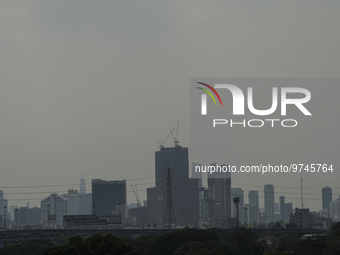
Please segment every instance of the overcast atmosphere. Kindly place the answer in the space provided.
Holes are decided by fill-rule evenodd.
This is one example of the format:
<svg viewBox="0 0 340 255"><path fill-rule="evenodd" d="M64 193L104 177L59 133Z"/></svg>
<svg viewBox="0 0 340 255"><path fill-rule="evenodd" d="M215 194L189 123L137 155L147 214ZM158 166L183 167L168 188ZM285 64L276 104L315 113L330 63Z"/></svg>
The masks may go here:
<svg viewBox="0 0 340 255"><path fill-rule="evenodd" d="M170 128L175 128L179 119L179 145L189 147L189 92L190 78L241 78L245 77L258 78L332 78L339 77L340 55L340 2L307 0L291 1L200 1L89 1L0 1L0 42L1 46L0 75L0 109L1 139L0 152L1 172L0 187L11 205L23 206L28 202L33 206L40 206L40 200L52 192L67 193L68 188L79 189L80 178L85 177L89 192L91 179L127 180L128 203L136 203L130 184L137 183L139 198L146 200L146 188L154 186L155 153L159 148L159 142L166 138ZM305 206L315 210L321 210L321 189L328 184L333 190L333 198L340 194L339 179L325 180L321 183L312 178L305 181L306 195ZM285 180L284 179L259 179L256 187L250 187L248 182L232 178L232 187L240 187L244 183L245 197L250 189L260 190L260 206L263 207L263 185L269 183L277 186L298 187L300 180ZM300 205L298 190L295 194L288 194L286 200L296 206ZM168 139L164 146L174 146L172 140ZM276 190L281 193L276 196L286 193L287 189ZM22 186L38 186L28 188Z"/></svg>

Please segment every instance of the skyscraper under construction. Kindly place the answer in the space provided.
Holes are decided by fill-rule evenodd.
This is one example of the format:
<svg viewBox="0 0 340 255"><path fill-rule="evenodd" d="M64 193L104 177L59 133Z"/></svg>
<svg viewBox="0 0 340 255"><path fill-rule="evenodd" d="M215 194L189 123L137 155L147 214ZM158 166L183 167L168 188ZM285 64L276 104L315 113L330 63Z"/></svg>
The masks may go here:
<svg viewBox="0 0 340 255"><path fill-rule="evenodd" d="M156 187L147 189L147 197L148 201L147 205L149 214L149 222L156 223L162 225L164 221L163 217L166 213L167 181L167 171L170 167L171 173L172 199L176 223L182 226L193 226L198 227L199 217L198 180L189 178L188 148L180 146L175 142L175 147L160 147L160 150L155 152L155 179Z"/></svg>

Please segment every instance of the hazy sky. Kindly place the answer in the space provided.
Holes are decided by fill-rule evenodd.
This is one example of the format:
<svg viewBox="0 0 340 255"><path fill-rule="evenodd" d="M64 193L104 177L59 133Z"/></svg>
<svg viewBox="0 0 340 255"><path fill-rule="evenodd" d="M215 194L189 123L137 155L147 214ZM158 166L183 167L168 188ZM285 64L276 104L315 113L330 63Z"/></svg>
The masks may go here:
<svg viewBox="0 0 340 255"><path fill-rule="evenodd" d="M24 206L29 197L31 205L40 205L40 199L52 192L65 192L72 187L78 189L80 177L85 177L88 184L93 177L110 180L127 179L129 184L137 182L140 198L146 199L146 188L154 185L154 151L158 150L159 141L167 137L170 127L175 127L180 119L179 139L181 146L189 146L189 78L199 77L214 78L243 77L339 77L340 55L340 1L318 0L281 1L265 0L205 1L200 0L164 1L92 1L88 0L22 1L6 1L0 2L0 41L1 49L0 72L0 141L0 153L1 171L0 186L11 205ZM321 204L321 189L314 202L305 201L316 210ZM136 202L132 193L128 192L128 203ZM318 187L315 181L305 184L313 188ZM5 187L48 186L27 188L7 188ZM165 145L173 146L170 138ZM267 182L277 184L276 179Z"/></svg>

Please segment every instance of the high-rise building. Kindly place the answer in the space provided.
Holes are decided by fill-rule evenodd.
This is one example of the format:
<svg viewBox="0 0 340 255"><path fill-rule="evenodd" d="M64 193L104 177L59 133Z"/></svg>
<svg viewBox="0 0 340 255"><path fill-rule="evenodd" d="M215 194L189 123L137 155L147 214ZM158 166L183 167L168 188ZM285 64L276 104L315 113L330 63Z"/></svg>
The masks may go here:
<svg viewBox="0 0 340 255"><path fill-rule="evenodd" d="M259 222L259 195L257 190L251 190L253 191L249 191L248 195L249 205L249 212L248 210L249 216L249 223L258 222Z"/></svg>
<svg viewBox="0 0 340 255"><path fill-rule="evenodd" d="M192 163L192 170L191 177L198 180L199 189L198 193L199 191L198 197L199 195L199 218L204 218L204 202L205 204L204 197L204 190L203 183L202 172L197 170L201 168L201 164L196 163Z"/></svg>
<svg viewBox="0 0 340 255"><path fill-rule="evenodd" d="M10 206L9 209L9 214L11 215L11 219L14 219L14 210L19 207L15 205L16 206Z"/></svg>
<svg viewBox="0 0 340 255"><path fill-rule="evenodd" d="M68 204L68 215L79 215L80 207L79 195L80 195L78 191L77 190L69 189L68 192L68 196L67 200Z"/></svg>
<svg viewBox="0 0 340 255"><path fill-rule="evenodd" d="M288 221L293 210L292 205L292 203L285 203L285 198L284 196L280 196L279 198L280 210L280 216L284 221Z"/></svg>
<svg viewBox="0 0 340 255"><path fill-rule="evenodd" d="M92 179L92 194L93 214L99 215L112 214L112 210L116 210L116 206L121 205L126 205L127 201L126 180L116 181L109 181L98 179Z"/></svg>
<svg viewBox="0 0 340 255"><path fill-rule="evenodd" d="M86 194L80 193L79 196L79 214L82 215L87 215L92 214L92 193L84 193Z"/></svg>
<svg viewBox="0 0 340 255"><path fill-rule="evenodd" d="M214 219L221 219L227 221L231 216L231 176L230 172L219 172L214 174L214 176L209 176L208 181L208 194L209 218ZM210 165L212 166L218 165L215 163Z"/></svg>
<svg viewBox="0 0 340 255"><path fill-rule="evenodd" d="M42 222L42 218L41 209L37 207L30 208L26 207L21 207L14 211L14 229L17 230L22 229L26 225L40 225Z"/></svg>
<svg viewBox="0 0 340 255"><path fill-rule="evenodd" d="M193 161L192 166L192 172L191 177L194 179L198 179L199 185L199 187L203 187L202 172L197 170L200 169L201 169L201 164L195 163Z"/></svg>
<svg viewBox="0 0 340 255"><path fill-rule="evenodd" d="M147 189L147 197L148 219L149 223L155 223L162 225L164 221L163 215L166 215L167 182L168 169L170 169L172 192L172 199L176 223L183 226L193 226L198 227L199 217L199 185L197 179L190 179L189 176L188 148L177 145L174 147L161 147L160 150L155 152L155 171L156 187Z"/></svg>
<svg viewBox="0 0 340 255"><path fill-rule="evenodd" d="M339 220L340 212L340 202L339 200L335 200L335 201L330 202L330 207L329 216L330 218L335 220Z"/></svg>
<svg viewBox="0 0 340 255"><path fill-rule="evenodd" d="M0 191L0 215L4 215L5 213L5 209L6 211L6 218L9 219L10 219L10 215L8 215L8 200L6 199L4 199L4 193L1 189Z"/></svg>
<svg viewBox="0 0 340 255"><path fill-rule="evenodd" d="M83 178L81 178L80 183L80 190L79 188L80 194L86 194L86 186L85 179Z"/></svg>
<svg viewBox="0 0 340 255"><path fill-rule="evenodd" d="M81 178L80 183L80 191L78 196L79 198L79 214L82 215L87 215L92 214L92 193L86 193L86 183L84 178Z"/></svg>
<svg viewBox="0 0 340 255"><path fill-rule="evenodd" d="M322 210L327 209L327 213L326 217L329 217L330 207L330 203L332 200L332 190L329 186L325 186L322 190Z"/></svg>
<svg viewBox="0 0 340 255"><path fill-rule="evenodd" d="M63 216L68 214L67 206L68 204L66 198L58 195L59 194L51 194L50 196L46 198L41 201L41 209L42 221L45 225L45 228L49 227L50 228L61 228L63 225Z"/></svg>
<svg viewBox="0 0 340 255"><path fill-rule="evenodd" d="M274 214L275 216L274 207L274 187L272 184L268 184L264 186L264 196L265 214L265 222L269 222L274 221Z"/></svg>

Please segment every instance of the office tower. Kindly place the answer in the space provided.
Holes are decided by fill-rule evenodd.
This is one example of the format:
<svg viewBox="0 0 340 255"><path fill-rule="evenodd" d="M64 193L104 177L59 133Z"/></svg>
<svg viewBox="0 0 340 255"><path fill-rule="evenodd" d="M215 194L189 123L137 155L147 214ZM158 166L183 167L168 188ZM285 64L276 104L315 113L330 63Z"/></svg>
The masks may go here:
<svg viewBox="0 0 340 255"><path fill-rule="evenodd" d="M264 196L265 214L265 222L270 222L274 221L274 187L272 184L268 184L264 186Z"/></svg>
<svg viewBox="0 0 340 255"><path fill-rule="evenodd" d="M201 164L195 163L193 161L192 166L191 178L199 180L198 181L199 189L198 193L199 199L199 218L203 218L204 214L204 191L203 182L202 173L199 169L201 168Z"/></svg>
<svg viewBox="0 0 340 255"><path fill-rule="evenodd" d="M68 203L66 198L62 197L57 194L51 194L50 196L46 198L41 201L41 207L42 221L45 225L46 228L50 227L51 228L61 228L63 225L63 217L65 214L66 216L68 211L67 208Z"/></svg>
<svg viewBox="0 0 340 255"><path fill-rule="evenodd" d="M92 179L92 194L93 214L99 215L112 214L112 210L116 210L116 206L120 204L126 206L127 202L126 195L127 197L126 188L126 180L116 181L109 181L98 179Z"/></svg>
<svg viewBox="0 0 340 255"><path fill-rule="evenodd" d="M194 163L193 161L192 166L192 172L191 177L194 179L198 179L199 185L199 187L203 187L202 172L198 170L201 169L202 164Z"/></svg>
<svg viewBox="0 0 340 255"><path fill-rule="evenodd" d="M199 215L199 199L198 180L189 178L188 148L183 147L176 144L175 147L165 147L161 146L159 151L155 151L155 177L156 187L147 189L147 205L149 218L148 219L149 223L157 223L158 225L162 225L164 221L163 217L166 213L167 183L167 172L169 167L171 172L172 198L176 223L183 226L193 226L198 227Z"/></svg>
<svg viewBox="0 0 340 255"><path fill-rule="evenodd" d="M285 198L284 196L280 196L279 199L280 209L280 213L281 219L285 220L283 221L288 221L293 210L292 205L292 203L285 203Z"/></svg>
<svg viewBox="0 0 340 255"><path fill-rule="evenodd" d="M8 211L9 211L10 216L11 214L11 219L14 219L14 210L19 207L15 206L17 205L13 206L10 206Z"/></svg>
<svg viewBox="0 0 340 255"><path fill-rule="evenodd" d="M79 215L80 208L79 193L77 190L69 189L68 192L68 196L67 200L68 204L68 215Z"/></svg>
<svg viewBox="0 0 340 255"><path fill-rule="evenodd" d="M39 224L42 222L42 218L41 209L37 207L30 208L26 207L20 207L14 211L14 225L13 229L18 230L23 229L24 226L29 225L31 226L35 224L37 229Z"/></svg>
<svg viewBox="0 0 340 255"><path fill-rule="evenodd" d="M322 210L327 209L327 212L326 217L329 217L330 207L330 203L332 200L332 189L330 187L326 186L322 189Z"/></svg>
<svg viewBox="0 0 340 255"><path fill-rule="evenodd" d="M173 184L176 185L181 185L182 181L189 178L188 157L188 148L178 146L172 147L167 148L163 147L158 151L155 152L155 165L156 183L156 187L166 190L166 177L167 169L169 168L171 169Z"/></svg>
<svg viewBox="0 0 340 255"><path fill-rule="evenodd" d="M7 218L8 211L9 207L8 209L8 200L6 199L4 199L4 193L1 189L0 191L0 215L4 215L5 213L5 209L6 211L6 216ZM10 217L9 215L9 217L8 220ZM5 208L6 206L6 210Z"/></svg>
<svg viewBox="0 0 340 255"><path fill-rule="evenodd" d="M79 214L82 215L87 215L92 214L92 193L84 193L86 194L80 193L79 196Z"/></svg>
<svg viewBox="0 0 340 255"><path fill-rule="evenodd" d="M250 191L249 191L248 195L249 207L249 212L248 210L249 216L249 223L251 224L254 222L260 222L258 221L259 215L259 196L258 191L254 190Z"/></svg>
<svg viewBox="0 0 340 255"><path fill-rule="evenodd" d="M335 201L330 202L330 207L329 216L330 218L335 220L339 220L340 212L340 202L339 200L335 200Z"/></svg>
<svg viewBox="0 0 340 255"><path fill-rule="evenodd" d="M79 188L80 194L86 194L86 185L85 180L86 179L82 178L80 180L80 190Z"/></svg>
<svg viewBox="0 0 340 255"><path fill-rule="evenodd" d="M242 188L231 188L231 208L234 208L231 211L233 212L232 217L236 217L236 208L234 204L233 200L235 197L239 197L240 199L239 206L243 206L244 204L244 190L243 192Z"/></svg>
<svg viewBox="0 0 340 255"><path fill-rule="evenodd" d="M209 218L226 220L231 218L231 174L228 172L220 172L212 174L214 176L209 175L208 180L208 194ZM218 164L214 163L210 166L215 166ZM226 165L220 166L222 167Z"/></svg>
<svg viewBox="0 0 340 255"><path fill-rule="evenodd" d="M86 185L85 180L86 179L82 178L80 180L80 191L78 196L79 198L79 214L82 215L87 215L92 214L92 193L86 193Z"/></svg>

